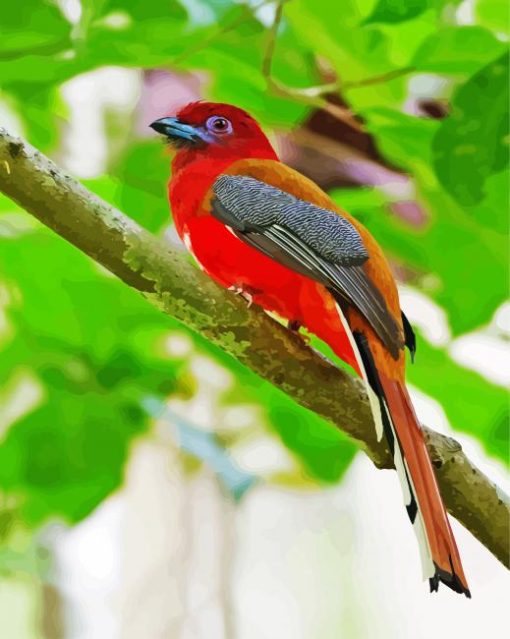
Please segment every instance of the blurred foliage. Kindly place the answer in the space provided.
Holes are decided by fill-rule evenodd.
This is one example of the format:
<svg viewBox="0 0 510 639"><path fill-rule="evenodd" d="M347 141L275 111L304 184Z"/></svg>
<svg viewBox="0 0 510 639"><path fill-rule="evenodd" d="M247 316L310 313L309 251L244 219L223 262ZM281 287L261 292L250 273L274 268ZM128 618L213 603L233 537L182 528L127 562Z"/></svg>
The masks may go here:
<svg viewBox="0 0 510 639"><path fill-rule="evenodd" d="M198 428L178 414L169 410L165 404L153 398L149 398L143 403L155 418L165 420L177 429L176 435L181 451L190 455L195 459L206 463L208 467L212 469L224 487L238 502L257 481L256 476L239 468L220 441L216 433L206 432L202 429ZM192 463L193 468L201 466Z"/></svg>
<svg viewBox="0 0 510 639"><path fill-rule="evenodd" d="M505 53L478 72L457 91L453 99L454 110L451 117L446 119L437 132L433 142L433 147L436 172L443 185L462 205L469 206L479 203L486 196L485 185L487 178L507 167L509 158L508 153L509 127L508 115L509 91L508 87L509 75L508 54ZM503 218L504 210L495 214Z"/></svg>
<svg viewBox="0 0 510 639"><path fill-rule="evenodd" d="M0 486L17 495L24 520L37 524L51 514L63 515L73 522L85 516L120 483L125 459L131 439L147 427L148 417L140 403L147 393L159 393L162 398L177 390L178 364L165 360L153 342L167 327L163 317L133 291L106 276L76 249L61 241L47 230L36 227L20 236L11 232L16 222L11 215L9 222L11 236L3 239L0 254L3 293L7 301L6 316L8 327L0 365L0 376L4 408L3 439L0 448ZM9 402L14 401L21 387L28 394L33 387L34 401L12 426L6 423Z"/></svg>
<svg viewBox="0 0 510 639"><path fill-rule="evenodd" d="M321 83L321 69L328 68L341 79L342 95L353 111L363 117L381 155L410 176L427 220L415 226L392 213L393 198L378 189L340 189L332 196L367 224L392 259L412 274L413 284L444 307L454 336L485 326L507 295L507 147L507 3L496 0L476 0L473 25L462 25L456 16L459 2L444 0L344 0L340 11L337 0L292 0L285 4L285 18L279 33L273 71L276 78L289 87L304 88ZM56 515L73 522L83 518L120 484L132 439L148 430L156 406L169 397L190 392L188 359L169 356L161 345L172 330L187 331L25 215L10 202L0 198L0 304L6 319L0 326L0 487L13 502L12 515L32 527ZM17 114L31 143L59 158L68 114L60 89L67 80L110 64L141 70L154 68L207 72L206 97L233 102L251 111L268 129L291 130L311 112L308 103L269 94L261 71L272 4L268 2L246 4L229 0L82 0L80 14L72 24L60 8L65 2L26 0L19 4L3 3L0 8L0 101ZM235 382L222 401L258 404L265 409L263 417L291 453L300 473L320 482L338 482L355 454L355 447L340 433L195 335L194 346L232 372ZM491 454L506 459L506 400L504 390L454 362L446 349L435 348L420 338L416 365L410 368L410 381L442 404L453 426L476 436ZM168 171L159 143L139 139L134 131L134 115L125 115L114 126L125 133L111 158L107 173L84 183L153 232L163 232L168 222L164 185ZM199 463L208 463L235 497L239 497L256 479L237 468L221 440L181 423L178 444ZM411 81L433 77L441 98L451 104L451 115L442 121L411 114L405 107ZM15 410L21 392L25 396L24 411ZM379 75L379 81L356 84Z"/></svg>
<svg viewBox="0 0 510 639"><path fill-rule="evenodd" d="M414 18L420 15L426 11L432 3L428 0L410 0L407 2L402 2L399 0L378 0L372 12L363 24L378 23L400 23Z"/></svg>

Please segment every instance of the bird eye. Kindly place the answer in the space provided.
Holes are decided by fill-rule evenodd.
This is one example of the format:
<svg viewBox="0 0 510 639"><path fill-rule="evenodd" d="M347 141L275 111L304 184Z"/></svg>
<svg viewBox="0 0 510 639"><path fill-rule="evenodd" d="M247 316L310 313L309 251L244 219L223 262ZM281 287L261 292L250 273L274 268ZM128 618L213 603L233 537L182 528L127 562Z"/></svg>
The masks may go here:
<svg viewBox="0 0 510 639"><path fill-rule="evenodd" d="M232 133L232 126L230 121L226 118L219 116L213 116L207 119L206 125L207 129L215 133Z"/></svg>

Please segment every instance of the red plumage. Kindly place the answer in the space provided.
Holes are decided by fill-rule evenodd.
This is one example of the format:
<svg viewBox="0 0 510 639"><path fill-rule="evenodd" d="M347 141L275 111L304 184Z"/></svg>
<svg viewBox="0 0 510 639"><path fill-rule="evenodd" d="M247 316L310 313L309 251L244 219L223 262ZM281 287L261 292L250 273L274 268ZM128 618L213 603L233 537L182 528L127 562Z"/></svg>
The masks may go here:
<svg viewBox="0 0 510 639"><path fill-rule="evenodd" d="M177 114L177 119L163 119L154 124L155 130L168 131L170 142L177 141L179 147L172 164L172 178L169 184L169 198L177 231L204 270L222 286L240 288L262 307L306 328L323 340L366 381L370 396L377 395L379 405L373 405L374 417L395 449L395 463L406 493L410 493L408 511L417 510L414 521L418 534L423 536L424 565L433 589L442 581L458 592L470 594L418 421L414 413L405 385L404 335L396 286L389 266L377 243L362 225L335 205L324 192L306 178L282 164L257 122L246 112L232 105L203 102L189 104ZM382 296L398 332L398 355L390 353L370 322L355 304L341 303L324 284L287 266L246 243L212 213L213 184L221 174L249 176L324 209L335 211L356 228L370 256L363 266L363 275ZM192 141L181 140L180 135L191 137Z"/></svg>

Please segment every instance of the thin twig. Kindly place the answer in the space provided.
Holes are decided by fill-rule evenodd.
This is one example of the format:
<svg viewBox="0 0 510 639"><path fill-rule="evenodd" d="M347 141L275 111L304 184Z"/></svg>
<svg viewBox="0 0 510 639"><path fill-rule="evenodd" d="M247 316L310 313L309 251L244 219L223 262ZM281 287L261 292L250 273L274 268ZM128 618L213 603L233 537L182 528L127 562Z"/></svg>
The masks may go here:
<svg viewBox="0 0 510 639"><path fill-rule="evenodd" d="M345 91L360 88L371 85L384 83L411 73L415 72L417 67L410 66L397 69L374 76L369 77L361 80L341 83L337 84L338 88Z"/></svg>
<svg viewBox="0 0 510 639"><path fill-rule="evenodd" d="M283 17L283 7L285 0L279 0L276 5L274 18L270 28L269 28L267 36L267 43L262 62L262 74L266 79L270 80L272 76L272 64L275 50L278 31Z"/></svg>
<svg viewBox="0 0 510 639"><path fill-rule="evenodd" d="M261 69L269 90L274 95L290 99L324 110L357 131L363 131L363 125L357 120L349 109L333 104L326 99L325 95L338 90L337 82L303 89L290 87L276 80L272 74L272 65L275 51L278 32L283 16L283 6L287 0L279 0L276 6L274 19L268 31L266 48L264 52Z"/></svg>
<svg viewBox="0 0 510 639"><path fill-rule="evenodd" d="M305 88L296 88L290 87L276 80L272 74L272 64L275 52L278 32L283 16L283 6L287 0L280 0L276 6L274 20L268 31L267 43L262 62L262 72L269 89L273 94L295 100L323 110L327 112L357 131L363 131L365 127L356 119L351 110L332 103L326 98L327 94L338 93L342 90L346 91L388 81L413 72L416 68L409 66L357 81L342 83L338 81L321 85Z"/></svg>

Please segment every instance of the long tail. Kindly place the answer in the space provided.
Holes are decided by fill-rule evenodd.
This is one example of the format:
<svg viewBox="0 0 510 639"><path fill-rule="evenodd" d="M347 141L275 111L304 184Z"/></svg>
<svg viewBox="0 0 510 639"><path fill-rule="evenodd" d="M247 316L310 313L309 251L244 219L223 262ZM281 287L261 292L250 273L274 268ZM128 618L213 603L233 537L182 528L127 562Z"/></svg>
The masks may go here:
<svg viewBox="0 0 510 639"><path fill-rule="evenodd" d="M422 553L424 566L428 567L429 572L425 576L429 578L431 591L437 591L440 581L458 593L471 597L456 544L442 499L422 431L405 386L379 374L384 395L386 399L385 406L394 441L394 449L399 449L399 457L404 461L399 472L403 486L405 481L409 488L411 496L410 504L407 508L409 517L415 528L420 539L425 537Z"/></svg>
<svg viewBox="0 0 510 639"><path fill-rule="evenodd" d="M456 592L471 597L455 541L440 493L421 427L415 413L405 385L386 376L378 370L366 336L360 332L352 333L340 308L342 322L348 334L366 385L379 439L384 435L387 439L402 486L407 512L416 533L420 548L424 577L429 579L431 591L437 591L440 581Z"/></svg>

